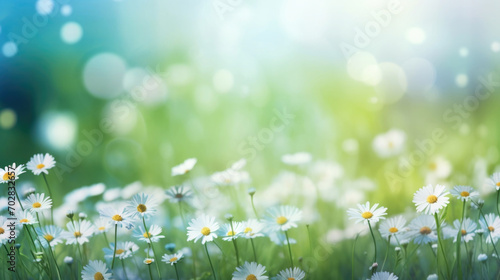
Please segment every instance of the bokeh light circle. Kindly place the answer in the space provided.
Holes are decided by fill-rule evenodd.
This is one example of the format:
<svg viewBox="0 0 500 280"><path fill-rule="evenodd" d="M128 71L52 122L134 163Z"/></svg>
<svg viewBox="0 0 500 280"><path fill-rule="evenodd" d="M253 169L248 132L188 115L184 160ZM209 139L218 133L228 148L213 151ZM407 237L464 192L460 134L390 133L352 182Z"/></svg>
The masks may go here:
<svg viewBox="0 0 500 280"><path fill-rule="evenodd" d="M81 25L75 22L69 22L65 24L64 24L61 30L60 34L63 41L68 44L73 44L78 42L82 38L83 32Z"/></svg>
<svg viewBox="0 0 500 280"><path fill-rule="evenodd" d="M66 17L71 15L72 13L72 7L69 5L63 5L61 8L61 14Z"/></svg>
<svg viewBox="0 0 500 280"><path fill-rule="evenodd" d="M425 41L426 37L426 35L424 31L420 28L415 27L410 29L409 29L406 34L406 37L409 42L413 44L421 44Z"/></svg>
<svg viewBox="0 0 500 280"><path fill-rule="evenodd" d="M213 83L215 90L221 93L226 93L230 91L233 87L234 81L233 74L227 70L223 69L221 69L216 72L213 77Z"/></svg>
<svg viewBox="0 0 500 280"><path fill-rule="evenodd" d="M46 15L51 14L54 8L54 1L52 0L38 0L36 3L36 10L38 14L42 15Z"/></svg>
<svg viewBox="0 0 500 280"><path fill-rule="evenodd" d="M84 68L83 75L83 81L86 89L95 97L105 99L110 99L118 96L123 91L122 82L127 69L125 61L118 55L111 53L100 53L88 60Z"/></svg>
<svg viewBox="0 0 500 280"><path fill-rule="evenodd" d="M468 76L465 74L458 74L455 79L455 84L456 82L457 86L462 88L467 86L468 82Z"/></svg>
<svg viewBox="0 0 500 280"><path fill-rule="evenodd" d="M167 96L167 87L161 76L160 76L152 71L141 68L133 68L128 70L125 74L123 81L123 85L124 89L128 92L133 100L138 102L142 102L148 105L158 105L165 101Z"/></svg>
<svg viewBox="0 0 500 280"><path fill-rule="evenodd" d="M2 48L2 52L5 57L12 57L17 54L18 50L17 45L13 42L9 41L4 44Z"/></svg>
<svg viewBox="0 0 500 280"><path fill-rule="evenodd" d="M397 102L405 93L407 90L407 80L406 75L404 71L401 67L393 63L386 62L378 64L382 74L380 82L375 86L375 90L380 101L385 104L389 104Z"/></svg>
<svg viewBox="0 0 500 280"><path fill-rule="evenodd" d="M77 123L76 119L72 114L66 113L50 112L43 115L40 120L38 124L38 136L48 145L54 148L59 149L63 149L69 147L74 141L76 137L77 129Z"/></svg>
<svg viewBox="0 0 500 280"><path fill-rule="evenodd" d="M7 130L13 128L17 121L17 116L14 110L8 108L1 111L0 112L0 127L3 129Z"/></svg>

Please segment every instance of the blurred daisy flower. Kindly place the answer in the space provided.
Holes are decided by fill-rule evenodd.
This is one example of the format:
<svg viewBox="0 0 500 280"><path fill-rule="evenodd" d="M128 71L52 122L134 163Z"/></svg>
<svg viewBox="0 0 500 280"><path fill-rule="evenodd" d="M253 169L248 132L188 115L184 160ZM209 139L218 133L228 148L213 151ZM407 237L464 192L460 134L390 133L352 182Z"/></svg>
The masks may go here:
<svg viewBox="0 0 500 280"><path fill-rule="evenodd" d="M349 219L354 219L358 222L362 222L366 225L369 222L375 223L382 219L385 219L386 212L387 208L383 207L378 208L379 204L377 203L370 207L370 202L366 202L366 205L358 204L358 209L354 208L347 209L348 216L349 214Z"/></svg>
<svg viewBox="0 0 500 280"><path fill-rule="evenodd" d="M125 259L131 257L133 253L137 251L140 248L133 242L118 242L116 248L116 257L120 259ZM115 243L110 243L108 248L103 248L104 254L106 259L112 259L114 254L115 247Z"/></svg>
<svg viewBox="0 0 500 280"><path fill-rule="evenodd" d="M42 173L48 174L48 170L54 167L56 163L54 159L54 157L47 153L45 155L41 154L35 154L26 165L27 169L28 169L33 172L34 175L39 175Z"/></svg>
<svg viewBox="0 0 500 280"><path fill-rule="evenodd" d="M180 253L172 254L164 254L161 260L167 264L175 265L173 264L175 264L181 260L183 256L182 252L178 252Z"/></svg>
<svg viewBox="0 0 500 280"><path fill-rule="evenodd" d="M143 262L144 264L149 265L153 263L154 261L154 259L150 258L145 258Z"/></svg>
<svg viewBox="0 0 500 280"><path fill-rule="evenodd" d="M139 226L134 230L133 235L133 236L137 238L141 241L146 241L144 242L150 243L150 238L152 243L154 243L159 241L160 239L166 237L162 235L159 234L163 231L161 227L156 225L152 225L146 233L146 231L143 226Z"/></svg>
<svg viewBox="0 0 500 280"><path fill-rule="evenodd" d="M386 239L388 239L390 235L391 236L398 235L402 233L405 228L406 223L406 219L405 219L401 216L395 216L397 217L390 218L381 222L379 227L379 231L382 237Z"/></svg>
<svg viewBox="0 0 500 280"><path fill-rule="evenodd" d="M9 223L8 219L3 216L0 216L0 243L4 245L4 241L8 241L7 240L10 235L10 231L9 227L10 221Z"/></svg>
<svg viewBox="0 0 500 280"><path fill-rule="evenodd" d="M487 260L488 258L486 254L479 254L477 258L479 260L477 261L483 262Z"/></svg>
<svg viewBox="0 0 500 280"><path fill-rule="evenodd" d="M197 159L195 158L190 158L188 159L187 159L182 163L176 166L172 167L171 172L171 176L174 176L183 175L187 173L192 170L196 163L197 163Z"/></svg>
<svg viewBox="0 0 500 280"><path fill-rule="evenodd" d="M172 203L177 203L185 200L190 198L192 196L192 192L189 188L182 186L175 186L164 192Z"/></svg>
<svg viewBox="0 0 500 280"><path fill-rule="evenodd" d="M312 161L312 157L310 153L304 152L297 152L299 153L291 154L286 154L281 157L281 161L286 164L289 165L303 165L308 163Z"/></svg>
<svg viewBox="0 0 500 280"><path fill-rule="evenodd" d="M466 186L456 186L449 192L458 199L462 200L463 201L468 201L468 200L476 197L479 196L479 193L475 191L472 187Z"/></svg>
<svg viewBox="0 0 500 280"><path fill-rule="evenodd" d="M66 224L68 231L64 231L61 236L66 240L66 244L74 244L78 243L81 245L87 242L90 242L88 238L92 236L94 232L94 227L92 223L86 220L70 222Z"/></svg>
<svg viewBox="0 0 500 280"><path fill-rule="evenodd" d="M430 185L425 186L418 190L414 195L413 202L415 203L417 212L421 212L432 215L439 212L439 210L447 206L449 202L449 197L447 197L448 193L445 186L439 184L434 187Z"/></svg>
<svg viewBox="0 0 500 280"><path fill-rule="evenodd" d="M223 171L214 173L211 177L210 177L212 181L218 185L235 185L243 183L247 183L250 182L250 177L247 171L239 171L231 169L228 169Z"/></svg>
<svg viewBox="0 0 500 280"><path fill-rule="evenodd" d="M266 270L265 266L263 266L254 262L251 263L245 262L245 264L239 267L237 267L235 272L233 272L232 277L233 275L232 280L265 280L269 278L263 274L267 273L266 272Z"/></svg>
<svg viewBox="0 0 500 280"><path fill-rule="evenodd" d="M408 227L409 229L409 234L414 237L413 242L417 244L425 244L437 241L436 225L434 217L430 215L421 215L411 221Z"/></svg>
<svg viewBox="0 0 500 280"><path fill-rule="evenodd" d="M486 242L489 243L496 243L496 242L500 236L500 218L496 215L492 213L484 215L485 219L480 219L479 222L486 238Z"/></svg>
<svg viewBox="0 0 500 280"><path fill-rule="evenodd" d="M247 238L248 239L265 236L262 232L264 228L264 224L259 221L255 219L249 219L249 220L242 223L244 228L243 233L243 237Z"/></svg>
<svg viewBox="0 0 500 280"><path fill-rule="evenodd" d="M453 223L454 228L447 230L450 232L446 235L450 235L454 238L453 243L457 242L457 235L460 230L461 234L461 241L464 242L468 242L473 240L477 226L477 224L469 218L465 218L462 223L462 225L460 228L460 220L456 219Z"/></svg>
<svg viewBox="0 0 500 280"><path fill-rule="evenodd" d="M430 162L427 167L427 175L431 178L442 179L446 178L450 175L452 170L452 166L450 162L443 157L439 156L430 161Z"/></svg>
<svg viewBox="0 0 500 280"><path fill-rule="evenodd" d="M37 228L35 229L39 239L44 246L46 248L48 244L52 247L58 244L63 242L62 237L62 235L63 229L59 227L53 225L49 225L41 228Z"/></svg>
<svg viewBox="0 0 500 280"><path fill-rule="evenodd" d="M210 217L203 214L199 217L191 220L187 229L188 231L187 233L188 237L187 241L195 240L193 241L196 242L200 239L202 239L202 244L213 241L217 236L216 231L220 228L218 223L216 222L214 217Z"/></svg>
<svg viewBox="0 0 500 280"><path fill-rule="evenodd" d="M496 191L500 190L500 172L496 172L489 178L487 182L489 186L490 186L496 190Z"/></svg>
<svg viewBox="0 0 500 280"><path fill-rule="evenodd" d="M302 211L295 207L291 206L281 206L279 207L275 207L268 209L267 214L268 214L264 221L269 231L286 231L290 229L298 226L297 224L302 217Z"/></svg>
<svg viewBox="0 0 500 280"><path fill-rule="evenodd" d="M156 213L156 209L154 208L158 206L152 197L146 194L142 193L141 194L137 194L133 196L132 200L129 202L129 206L124 209L133 215L133 217L143 218L147 219L152 216Z"/></svg>
<svg viewBox="0 0 500 280"><path fill-rule="evenodd" d="M82 280L97 280L95 279L103 280L107 280L111 279L112 275L111 273L108 273L108 268L107 268L105 263L99 260L98 261L94 260L90 260L88 265L85 266L82 271Z"/></svg>
<svg viewBox="0 0 500 280"><path fill-rule="evenodd" d="M19 175L24 173L24 165L22 164L16 167L16 163L11 164L13 165L7 166L4 169L0 168L0 183L7 183L10 181L19 179Z"/></svg>
<svg viewBox="0 0 500 280"><path fill-rule="evenodd" d="M100 210L99 211L99 215L100 213L101 217L107 219L109 224L114 225L119 225L120 227L124 227L130 230L130 229L134 227L133 222L132 214L123 209L120 211L117 210L109 207L107 207Z"/></svg>
<svg viewBox="0 0 500 280"><path fill-rule="evenodd" d="M235 239L236 239L242 235L244 230L243 225L241 222L232 222L232 228L230 223L223 224L219 230L219 235L223 237L221 238L225 241L231 241Z"/></svg>
<svg viewBox="0 0 500 280"><path fill-rule="evenodd" d="M370 279L371 280L397 280L398 278L397 276L392 273L388 272L375 272Z"/></svg>
<svg viewBox="0 0 500 280"><path fill-rule="evenodd" d="M280 273L276 276L276 280L288 280L292 279L296 280L300 280L304 279L305 275L305 272L300 269L296 267L294 269L290 268L280 271Z"/></svg>
<svg viewBox="0 0 500 280"><path fill-rule="evenodd" d="M27 224L25 225L30 225L38 223L38 221L32 214L30 210L26 209L23 211L18 211L17 210L16 215L18 222L21 226Z"/></svg>
<svg viewBox="0 0 500 280"><path fill-rule="evenodd" d="M385 133L377 135L374 139L372 145L374 150L378 155L379 157L384 158L390 157L402 153L406 139L406 135L402 130L392 129Z"/></svg>
<svg viewBox="0 0 500 280"><path fill-rule="evenodd" d="M41 193L42 194L32 194L27 197L23 204L27 210L28 209L34 213L39 213L52 207L52 201L49 197L45 197L45 194Z"/></svg>
<svg viewBox="0 0 500 280"><path fill-rule="evenodd" d="M101 217L97 219L95 223L95 227L96 231L95 232L96 234L100 233L104 233L108 231L109 231L110 227L111 228L109 223L107 219Z"/></svg>

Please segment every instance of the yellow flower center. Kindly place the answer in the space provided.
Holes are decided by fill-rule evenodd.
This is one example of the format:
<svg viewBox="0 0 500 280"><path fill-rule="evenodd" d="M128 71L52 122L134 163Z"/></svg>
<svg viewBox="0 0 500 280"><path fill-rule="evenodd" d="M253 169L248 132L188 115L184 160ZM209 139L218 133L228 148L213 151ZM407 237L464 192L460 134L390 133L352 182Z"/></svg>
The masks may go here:
<svg viewBox="0 0 500 280"><path fill-rule="evenodd" d="M32 207L35 208L40 208L41 207L41 203L37 202L33 203Z"/></svg>
<svg viewBox="0 0 500 280"><path fill-rule="evenodd" d="M53 240L54 238L52 235L48 234L46 234L45 236L44 234L44 238L49 242Z"/></svg>
<svg viewBox="0 0 500 280"><path fill-rule="evenodd" d="M295 280L295 278L291 277L289 277L288 280Z"/></svg>
<svg viewBox="0 0 500 280"><path fill-rule="evenodd" d="M27 219L21 219L20 221L21 225L23 223L27 223L30 221Z"/></svg>
<svg viewBox="0 0 500 280"><path fill-rule="evenodd" d="M177 193L175 196L175 198L179 198L179 199L183 198L183 195L181 193Z"/></svg>
<svg viewBox="0 0 500 280"><path fill-rule="evenodd" d="M105 227L103 226L101 227L99 227L98 230L100 231L104 231L105 229Z"/></svg>
<svg viewBox="0 0 500 280"><path fill-rule="evenodd" d="M247 233L252 232L252 228L248 227L246 229L245 227L244 233Z"/></svg>
<svg viewBox="0 0 500 280"><path fill-rule="evenodd" d="M429 164L429 169L432 170L436 170L437 168L437 164L434 162L433 162Z"/></svg>
<svg viewBox="0 0 500 280"><path fill-rule="evenodd" d="M490 232L494 232L495 230L496 229L492 226L489 226L488 228Z"/></svg>
<svg viewBox="0 0 500 280"><path fill-rule="evenodd" d="M151 264L152 262L152 260L148 259L149 260L145 260L146 264Z"/></svg>
<svg viewBox="0 0 500 280"><path fill-rule="evenodd" d="M438 199L437 196L433 195L429 195L427 198L427 202L431 204L436 203Z"/></svg>
<svg viewBox="0 0 500 280"><path fill-rule="evenodd" d="M469 197L470 193L466 191L463 191L459 194L463 197Z"/></svg>
<svg viewBox="0 0 500 280"><path fill-rule="evenodd" d="M367 211L368 212L364 212L360 215L365 219L369 219L373 217L373 214L371 212Z"/></svg>
<svg viewBox="0 0 500 280"><path fill-rule="evenodd" d="M80 231L76 231L75 233L74 231L74 236L77 238L81 237L82 235Z"/></svg>
<svg viewBox="0 0 500 280"><path fill-rule="evenodd" d="M281 225L285 224L288 220L287 218L283 216L279 216L276 220L276 222L280 225Z"/></svg>
<svg viewBox="0 0 500 280"><path fill-rule="evenodd" d="M13 172L5 172L2 178L5 181L10 180L10 178L15 176L15 173Z"/></svg>
<svg viewBox="0 0 500 280"><path fill-rule="evenodd" d="M211 233L210 228L206 227L204 227L201 229L201 233L206 236L207 236Z"/></svg>
<svg viewBox="0 0 500 280"><path fill-rule="evenodd" d="M5 230L4 229L0 227L0 234L6 233L5 232Z"/></svg>
<svg viewBox="0 0 500 280"><path fill-rule="evenodd" d="M116 252L117 255L119 255L125 252L125 250L121 249L117 249Z"/></svg>
<svg viewBox="0 0 500 280"><path fill-rule="evenodd" d="M146 238L150 238L152 235L153 234L149 233L146 232L142 235Z"/></svg>
<svg viewBox="0 0 500 280"><path fill-rule="evenodd" d="M123 220L122 216L121 216L117 214L115 215L111 218L115 221L122 221Z"/></svg>
<svg viewBox="0 0 500 280"><path fill-rule="evenodd" d="M420 230L420 234L425 235L427 235L431 233L432 232L430 228L426 226L422 227Z"/></svg>
<svg viewBox="0 0 500 280"><path fill-rule="evenodd" d="M37 169L41 169L45 167L45 165L41 163L36 166Z"/></svg>
<svg viewBox="0 0 500 280"><path fill-rule="evenodd" d="M247 276L246 279L247 280L257 280L257 277L253 274L251 274Z"/></svg>
<svg viewBox="0 0 500 280"><path fill-rule="evenodd" d="M399 231L398 230L396 227L393 227L389 228L389 232L391 233L395 233Z"/></svg>
<svg viewBox="0 0 500 280"><path fill-rule="evenodd" d="M466 230L462 229L461 232L462 236L466 235L467 234Z"/></svg>
<svg viewBox="0 0 500 280"><path fill-rule="evenodd" d="M170 262L174 262L178 260L178 258L176 257L174 257L169 260Z"/></svg>
<svg viewBox="0 0 500 280"><path fill-rule="evenodd" d="M104 280L104 277L102 273L100 272L96 272L94 275L94 280Z"/></svg>
<svg viewBox="0 0 500 280"><path fill-rule="evenodd" d="M139 204L137 207L137 211L141 213L147 212L146 211L147 209L146 205L142 204Z"/></svg>
<svg viewBox="0 0 500 280"><path fill-rule="evenodd" d="M227 231L227 236L234 236L234 231L229 231L228 233Z"/></svg>

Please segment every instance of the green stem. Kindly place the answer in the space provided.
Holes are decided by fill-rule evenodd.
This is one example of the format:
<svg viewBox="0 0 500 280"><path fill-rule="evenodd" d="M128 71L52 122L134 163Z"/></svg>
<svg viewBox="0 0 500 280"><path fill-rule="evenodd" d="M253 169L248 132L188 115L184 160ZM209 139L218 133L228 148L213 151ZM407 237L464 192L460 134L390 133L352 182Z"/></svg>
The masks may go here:
<svg viewBox="0 0 500 280"><path fill-rule="evenodd" d="M114 237L115 235L114 242L115 242L114 245L114 249L112 263L111 269L113 270L114 266L115 259L117 246L117 224L115 224L115 232Z"/></svg>
<svg viewBox="0 0 500 280"><path fill-rule="evenodd" d="M143 224L147 235L150 243L151 249L153 250L153 254L155 259L155 263L158 275L161 280L161 274L159 269L158 262L157 263L158 258L157 258L155 250L151 240L151 237L149 233L146 225L144 215L143 218Z"/></svg>
<svg viewBox="0 0 500 280"><path fill-rule="evenodd" d="M259 218L259 217L256 210L254 203L254 195L251 195L251 204L255 215L258 220Z"/></svg>
<svg viewBox="0 0 500 280"><path fill-rule="evenodd" d="M500 216L500 211L499 204L500 200L499 202L500 198L500 190L497 191L497 195L496 199L497 201L496 206L498 215Z"/></svg>
<svg viewBox="0 0 500 280"><path fill-rule="evenodd" d="M57 263L57 261L53 252L52 249L51 245L49 243L49 248L48 248L51 254L53 259L54 259L54 261L58 275L58 279L61 280L61 275L59 267Z"/></svg>
<svg viewBox="0 0 500 280"><path fill-rule="evenodd" d="M293 258L291 249L291 245L289 241L289 238L286 230L285 232L284 230L286 238L289 252L291 264L291 268L293 269L294 267Z"/></svg>
<svg viewBox="0 0 500 280"><path fill-rule="evenodd" d="M390 243L391 235L389 235L388 238L388 242L386 251L383 263L381 269L381 271L383 271L387 258L390 247Z"/></svg>
<svg viewBox="0 0 500 280"><path fill-rule="evenodd" d="M441 227L437 213L434 214L437 229L438 245L443 256L444 261L445 263L447 274L448 279L450 279L450 272L446 255L444 248L444 247L442 244L441 232ZM437 257L436 259L438 260L439 258ZM439 263L438 266L436 267L439 267Z"/></svg>
<svg viewBox="0 0 500 280"><path fill-rule="evenodd" d="M179 212L183 223L183 227L186 228L186 225L184 215L183 213L181 201L179 201L178 204L179 208Z"/></svg>
<svg viewBox="0 0 500 280"><path fill-rule="evenodd" d="M24 207L23 207L21 199L20 199L17 191L17 187L15 193L15 194L19 203L19 204L21 207L22 211L24 211Z"/></svg>
<svg viewBox="0 0 500 280"><path fill-rule="evenodd" d="M239 259L239 254L237 245L236 240L234 237L232 240L234 246L236 259L237 265L238 268L240 266ZM231 220L230 224L233 235L234 235L234 230L232 221Z"/></svg>
<svg viewBox="0 0 500 280"><path fill-rule="evenodd" d="M458 230L457 236L456 255L457 267L457 271L458 279L462 280L463 278L463 274L461 264L461 248L462 228L465 214L466 202L467 201L463 200L462 215L461 214L460 226Z"/></svg>
<svg viewBox="0 0 500 280"><path fill-rule="evenodd" d="M125 263L124 265L124 261L125 260L121 259L123 272L125 276L126 279L128 280L129 279L127 273L126 272Z"/></svg>
<svg viewBox="0 0 500 280"><path fill-rule="evenodd" d="M205 243L205 250L210 264L214 279L216 280L217 279L216 276L214 268L208 251L207 243Z"/></svg>
<svg viewBox="0 0 500 280"><path fill-rule="evenodd" d="M153 280L152 271L151 270L151 266L149 263L148 267L150 278L152 280Z"/></svg>
<svg viewBox="0 0 500 280"><path fill-rule="evenodd" d="M355 239L353 245L351 257L351 280L354 280L354 258L355 248L357 241L359 237L359 234L357 234Z"/></svg>
<svg viewBox="0 0 500 280"><path fill-rule="evenodd" d="M373 232L373 229L372 229L370 221L368 221L368 223L370 231L374 244L374 259L373 263L377 263L377 249L375 236ZM376 272L377 268L376 266L373 270L372 268L372 274Z"/></svg>
<svg viewBox="0 0 500 280"><path fill-rule="evenodd" d="M103 232L103 234L106 244L106 246L109 246L109 242L107 237L106 232Z"/></svg>
<svg viewBox="0 0 500 280"><path fill-rule="evenodd" d="M50 198L54 201L54 197L52 196L51 189L47 180L45 173L42 173L43 177L47 187ZM54 219L53 221L54 216L53 211L53 207L50 208L51 212L51 224L54 225Z"/></svg>
<svg viewBox="0 0 500 280"><path fill-rule="evenodd" d="M177 266L177 265L178 264L174 263L175 273L176 271L176 276L177 280L181 279L179 277Z"/></svg>
<svg viewBox="0 0 500 280"><path fill-rule="evenodd" d="M250 239L250 240L252 247L254 258L255 262L257 262L257 257L255 248L253 238Z"/></svg>

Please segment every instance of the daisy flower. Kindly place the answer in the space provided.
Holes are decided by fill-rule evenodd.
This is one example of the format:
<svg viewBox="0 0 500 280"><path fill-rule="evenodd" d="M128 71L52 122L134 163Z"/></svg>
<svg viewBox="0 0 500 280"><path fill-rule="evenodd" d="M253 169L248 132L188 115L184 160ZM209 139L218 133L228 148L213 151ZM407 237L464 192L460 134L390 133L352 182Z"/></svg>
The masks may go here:
<svg viewBox="0 0 500 280"><path fill-rule="evenodd" d="M401 216L395 216L397 217L390 218L386 220L382 221L379 227L379 231L382 237L388 240L389 236L392 236L401 234L404 229L406 224L406 220Z"/></svg>
<svg viewBox="0 0 500 280"><path fill-rule="evenodd" d="M107 280L111 279L112 274L108 272L108 268L107 268L105 263L101 261L97 261L91 260L88 265L85 266L82 271L82 280L97 280L95 279L103 280Z"/></svg>
<svg viewBox="0 0 500 280"><path fill-rule="evenodd" d="M109 207L99 210L99 213L102 218L104 218L108 219L108 223L112 225L120 225L120 227L124 227L130 230L130 229L134 227L133 222L132 214L123 209L120 211L117 210Z"/></svg>
<svg viewBox="0 0 500 280"><path fill-rule="evenodd" d="M196 163L197 163L197 159L195 158L190 158L188 159L187 159L182 163L176 166L172 167L171 172L171 176L174 176L183 175L187 173L192 170Z"/></svg>
<svg viewBox="0 0 500 280"><path fill-rule="evenodd" d="M41 154L35 154L26 165L27 169L28 169L33 172L34 175L39 175L42 173L48 174L48 170L54 167L56 163L54 159L54 157L47 153L45 155Z"/></svg>
<svg viewBox="0 0 500 280"><path fill-rule="evenodd" d="M172 203L177 203L185 200L190 198L192 196L192 192L189 188L182 186L175 186L164 192Z"/></svg>
<svg viewBox="0 0 500 280"><path fill-rule="evenodd" d="M250 182L250 177L247 171L241 171L230 169L228 169L223 171L214 173L215 174L211 175L211 180L218 185L237 185L237 184Z"/></svg>
<svg viewBox="0 0 500 280"><path fill-rule="evenodd" d="M377 208L379 205L378 203L374 204L370 209L370 202L366 202L366 205L358 204L358 209L354 208L350 208L347 212L349 216L349 219L354 219L358 222L362 222L366 225L369 222L375 223L382 219L385 219L386 212L387 208L383 207Z"/></svg>
<svg viewBox="0 0 500 280"><path fill-rule="evenodd" d="M239 267L237 267L235 272L233 272L232 277L233 275L232 280L265 280L269 278L263 274L267 272L265 266L263 266L254 262L251 263L245 262L245 264Z"/></svg>
<svg viewBox="0 0 500 280"><path fill-rule="evenodd" d="M106 233L111 228L109 223L108 223L107 219L101 217L95 222L95 226L96 230L95 232L96 234L101 233Z"/></svg>
<svg viewBox="0 0 500 280"><path fill-rule="evenodd" d="M49 197L45 197L45 194L41 193L42 194L32 194L28 196L24 202L25 208L30 210L31 212L35 213L39 213L52 207L52 201Z"/></svg>
<svg viewBox="0 0 500 280"><path fill-rule="evenodd" d="M89 237L93 235L94 231L94 227L91 222L85 220L80 221L68 222L67 225L68 231L64 231L61 236L66 240L66 244L74 244L78 243L81 245L89 241Z"/></svg>
<svg viewBox="0 0 500 280"><path fill-rule="evenodd" d="M425 186L418 190L414 195L413 201L415 204L418 212L423 212L424 214L428 214L432 215L439 212L439 210L447 206L449 202L449 197L447 197L448 193L445 186L437 184L435 188L431 185Z"/></svg>
<svg viewBox="0 0 500 280"><path fill-rule="evenodd" d="M393 129L385 133L377 135L373 141L372 145L374 150L378 155L379 157L384 158L390 157L398 154L402 152L406 140L406 136L404 132L396 129Z"/></svg>
<svg viewBox="0 0 500 280"><path fill-rule="evenodd" d="M232 222L232 228L230 223L223 224L219 230L219 235L223 237L221 238L225 241L231 241L238 238L239 237L243 234L244 230L243 224L240 222Z"/></svg>
<svg viewBox="0 0 500 280"><path fill-rule="evenodd" d="M286 164L289 165L302 165L311 162L312 158L311 154L306 152L297 152L299 153L291 154L286 154L281 157L281 161Z"/></svg>
<svg viewBox="0 0 500 280"><path fill-rule="evenodd" d="M242 223L244 228L243 234L243 238L244 237L248 239L251 239L264 236L262 232L264 228L264 224L255 219L249 219L249 220Z"/></svg>
<svg viewBox="0 0 500 280"><path fill-rule="evenodd" d="M10 235L10 229L9 225L10 223L7 218L3 217L5 216L0 216L0 244L4 245L4 241L8 241L7 240Z"/></svg>
<svg viewBox="0 0 500 280"><path fill-rule="evenodd" d="M187 233L188 237L187 241L195 240L193 241L196 242L201 238L202 240L202 244L213 241L217 236L216 232L219 228L219 224L216 222L214 217L210 217L203 214L196 219L192 219L187 229L188 231Z"/></svg>
<svg viewBox="0 0 500 280"><path fill-rule="evenodd" d="M116 248L116 257L120 259L125 259L132 256L133 253L135 252L140 248L133 242L118 242ZM114 243L110 243L108 248L103 248L103 251L105 255L104 257L107 259L112 259L114 254L115 245Z"/></svg>
<svg viewBox="0 0 500 280"><path fill-rule="evenodd" d="M268 215L265 220L264 220L267 226L270 231L286 231L290 229L298 226L296 222L299 222L302 217L302 211L295 207L291 206L282 206L276 207L271 208L267 211Z"/></svg>
<svg viewBox="0 0 500 280"><path fill-rule="evenodd" d="M427 165L428 171L428 176L430 176L430 178L435 178L440 179L447 178L450 174L452 170L452 166L448 160L443 157L439 156L435 158Z"/></svg>
<svg viewBox="0 0 500 280"><path fill-rule="evenodd" d="M500 190L500 172L495 172L488 180L488 185L489 185L495 189L496 191Z"/></svg>
<svg viewBox="0 0 500 280"><path fill-rule="evenodd" d="M280 271L281 272L277 275L276 280L289 280L291 279L296 280L300 280L304 279L305 275L305 272L300 269L296 267L294 269L290 268Z"/></svg>
<svg viewBox="0 0 500 280"><path fill-rule="evenodd" d="M130 213L134 216L132 217L143 218L147 219L155 214L156 210L157 204L152 197L146 194L142 193L143 194L138 194L134 195L132 199L129 203L129 206L125 209Z"/></svg>
<svg viewBox="0 0 500 280"><path fill-rule="evenodd" d="M463 201L468 201L468 200L476 197L479 196L479 193L475 191L472 187L466 186L456 186L449 192L458 199L462 200Z"/></svg>
<svg viewBox="0 0 500 280"><path fill-rule="evenodd" d="M23 164L16 166L16 163L14 163L10 166L6 166L4 169L0 168L0 183L7 183L10 181L19 179L19 175L25 173L24 168L25 168Z"/></svg>
<svg viewBox="0 0 500 280"><path fill-rule="evenodd" d="M27 208L23 211L18 211L17 210L16 215L18 222L18 224L23 225L32 225L38 223L38 221Z"/></svg>
<svg viewBox="0 0 500 280"><path fill-rule="evenodd" d="M479 260L477 261L483 262L487 260L488 258L486 254L479 254L477 259Z"/></svg>
<svg viewBox="0 0 500 280"><path fill-rule="evenodd" d="M181 260L183 256L182 252L178 252L180 253L172 254L167 254L163 255L162 260L164 262L167 264L171 264L172 266Z"/></svg>
<svg viewBox="0 0 500 280"><path fill-rule="evenodd" d="M143 262L144 264L149 265L153 263L154 261L154 259L150 258L145 258Z"/></svg>
<svg viewBox="0 0 500 280"><path fill-rule="evenodd" d="M460 222L458 219L454 221L453 226L454 224L454 230L453 228L450 232L454 237L454 241L452 242L457 242L457 236L459 229L460 231L462 236L461 241L464 242L468 242L472 240L475 235L475 231L478 225L469 218L467 218L463 220L461 230L460 227Z"/></svg>
<svg viewBox="0 0 500 280"><path fill-rule="evenodd" d="M386 272L377 272L369 279L372 280L397 280L398 278L397 276L392 273Z"/></svg>
<svg viewBox="0 0 500 280"><path fill-rule="evenodd" d="M151 225L147 233L143 226L139 226L134 230L133 235L134 237L139 238L140 241L144 241L148 243L150 243L150 238L152 243L153 242L158 242L160 239L166 237L162 235L159 234L162 232L162 228L159 226L155 225ZM149 237L148 235L149 232Z"/></svg>
<svg viewBox="0 0 500 280"><path fill-rule="evenodd" d="M425 244L437 241L436 223L434 217L430 215L421 215L411 221L408 227L409 229L409 234L414 237L413 242L417 244Z"/></svg>
<svg viewBox="0 0 500 280"><path fill-rule="evenodd" d="M487 244L488 243L496 243L496 242L500 236L500 218L496 215L492 213L485 215L485 219L483 219L483 218L479 220L481 227L483 230L486 237Z"/></svg>
<svg viewBox="0 0 500 280"><path fill-rule="evenodd" d="M41 228L37 228L35 229L39 239L44 246L46 248L48 244L52 247L58 244L63 242L62 237L62 235L63 229L59 227L53 225L49 225Z"/></svg>

